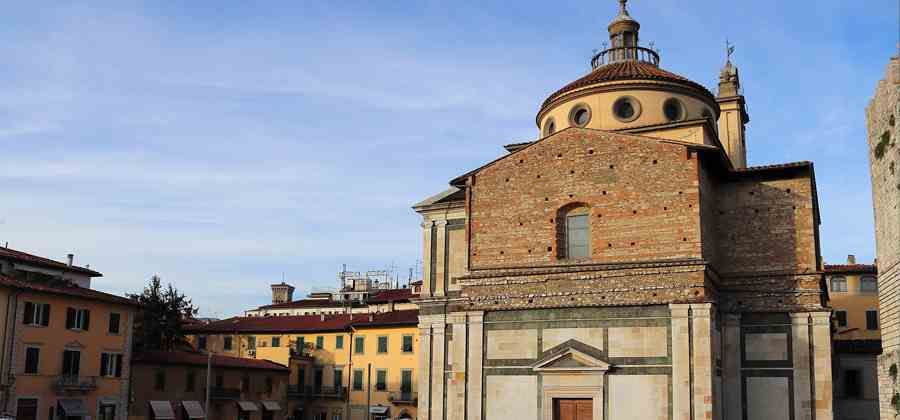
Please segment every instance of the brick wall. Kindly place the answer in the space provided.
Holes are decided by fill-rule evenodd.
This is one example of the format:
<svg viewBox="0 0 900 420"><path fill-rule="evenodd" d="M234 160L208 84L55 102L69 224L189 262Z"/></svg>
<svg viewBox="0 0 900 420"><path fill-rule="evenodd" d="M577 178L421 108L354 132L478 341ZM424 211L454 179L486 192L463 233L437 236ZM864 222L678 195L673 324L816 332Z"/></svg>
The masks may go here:
<svg viewBox="0 0 900 420"><path fill-rule="evenodd" d="M716 190L716 218L718 250L716 268L721 273L771 272L779 271L792 272L804 272L817 271L817 228L814 215L815 205L810 175L801 173L792 178L766 179L745 176L740 179L719 184Z"/></svg>
<svg viewBox="0 0 900 420"><path fill-rule="evenodd" d="M472 269L507 266L569 263L557 257L557 222L559 209L578 203L590 208L591 263L701 258L700 237L698 158L683 145L647 138L582 129L568 129L482 169L475 177L472 187L470 228L472 245Z"/></svg>

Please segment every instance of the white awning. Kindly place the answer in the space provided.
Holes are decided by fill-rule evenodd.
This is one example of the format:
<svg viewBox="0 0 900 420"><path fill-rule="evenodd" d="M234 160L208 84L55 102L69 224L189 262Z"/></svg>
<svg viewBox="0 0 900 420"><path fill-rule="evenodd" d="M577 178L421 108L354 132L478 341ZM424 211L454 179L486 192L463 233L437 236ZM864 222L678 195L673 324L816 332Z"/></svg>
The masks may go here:
<svg viewBox="0 0 900 420"><path fill-rule="evenodd" d="M264 410L276 412L281 411L281 407L277 401L261 401Z"/></svg>
<svg viewBox="0 0 900 420"><path fill-rule="evenodd" d="M59 405L64 411L66 416L74 416L76 417L89 415L82 400L78 399L59 399L57 401Z"/></svg>
<svg viewBox="0 0 900 420"><path fill-rule="evenodd" d="M388 413L389 407L385 406L374 406L370 407L370 414L379 414L383 415Z"/></svg>
<svg viewBox="0 0 900 420"><path fill-rule="evenodd" d="M188 419L203 419L206 417L204 411L202 407L198 401L182 401L182 405L186 411Z"/></svg>
<svg viewBox="0 0 900 420"><path fill-rule="evenodd" d="M150 405L153 415L156 420L175 420L175 414L170 402L168 401L150 401Z"/></svg>
<svg viewBox="0 0 900 420"><path fill-rule="evenodd" d="M254 402L250 401L238 401L237 403L241 411L254 412L259 410L258 406Z"/></svg>

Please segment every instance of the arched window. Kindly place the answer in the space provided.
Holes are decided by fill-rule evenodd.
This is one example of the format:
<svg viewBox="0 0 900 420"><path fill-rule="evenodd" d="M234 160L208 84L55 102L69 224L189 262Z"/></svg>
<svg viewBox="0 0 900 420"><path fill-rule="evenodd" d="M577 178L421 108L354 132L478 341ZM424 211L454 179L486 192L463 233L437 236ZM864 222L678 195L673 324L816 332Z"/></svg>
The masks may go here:
<svg viewBox="0 0 900 420"><path fill-rule="evenodd" d="M847 281L845 277L841 276L835 276L831 278L831 292L847 292Z"/></svg>
<svg viewBox="0 0 900 420"><path fill-rule="evenodd" d="M878 290L876 278L871 276L863 276L860 281L860 292L877 293Z"/></svg>
<svg viewBox="0 0 900 420"><path fill-rule="evenodd" d="M591 253L590 240L590 209L585 205L578 203L565 206L558 211L557 218L557 243L558 257L562 259L585 259L589 258Z"/></svg>

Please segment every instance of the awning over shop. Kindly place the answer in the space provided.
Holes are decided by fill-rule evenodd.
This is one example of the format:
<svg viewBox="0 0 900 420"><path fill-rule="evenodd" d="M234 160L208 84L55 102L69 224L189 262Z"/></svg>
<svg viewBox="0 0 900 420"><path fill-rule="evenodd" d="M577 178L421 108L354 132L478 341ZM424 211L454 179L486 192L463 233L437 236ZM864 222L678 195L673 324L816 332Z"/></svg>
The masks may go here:
<svg viewBox="0 0 900 420"><path fill-rule="evenodd" d="M205 417L204 411L202 407L198 401L182 401L182 405L186 412L189 419L204 419Z"/></svg>
<svg viewBox="0 0 900 420"><path fill-rule="evenodd" d="M281 411L281 407L277 401L261 401L264 410L269 411Z"/></svg>
<svg viewBox="0 0 900 420"><path fill-rule="evenodd" d="M259 410L258 406L254 402L250 401L238 401L237 403L241 411L254 412Z"/></svg>
<svg viewBox="0 0 900 420"><path fill-rule="evenodd" d="M383 415L388 413L389 407L385 406L374 406L370 407L370 414L378 414Z"/></svg>
<svg viewBox="0 0 900 420"><path fill-rule="evenodd" d="M79 399L59 399L57 402L67 417L72 416L77 417L90 415L89 414L86 409L83 401Z"/></svg>
<svg viewBox="0 0 900 420"><path fill-rule="evenodd" d="M156 420L175 420L175 414L171 404L169 401L150 401L150 405L153 415Z"/></svg>

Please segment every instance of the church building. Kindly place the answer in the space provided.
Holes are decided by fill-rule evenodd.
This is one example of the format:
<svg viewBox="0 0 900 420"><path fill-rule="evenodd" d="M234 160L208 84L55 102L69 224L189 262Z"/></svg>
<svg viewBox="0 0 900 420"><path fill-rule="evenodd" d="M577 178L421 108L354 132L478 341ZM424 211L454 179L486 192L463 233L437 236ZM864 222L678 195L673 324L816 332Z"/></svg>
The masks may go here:
<svg viewBox="0 0 900 420"><path fill-rule="evenodd" d="M721 71L717 95L695 82L661 68L659 52L639 44L639 25L621 0L619 12L608 26L610 46L593 57L590 72L551 94L536 111L537 140L505 146L505 154L450 181L448 189L413 206L423 219L424 283L419 300L418 415L421 420L721 420L832 420L830 319L819 247L819 213L813 163L803 162L747 167L745 128L749 118L737 68L729 58Z"/></svg>

